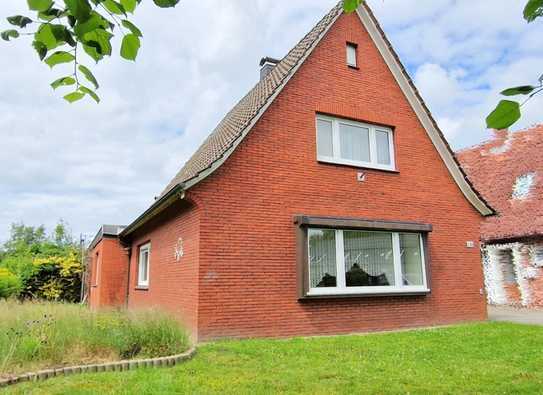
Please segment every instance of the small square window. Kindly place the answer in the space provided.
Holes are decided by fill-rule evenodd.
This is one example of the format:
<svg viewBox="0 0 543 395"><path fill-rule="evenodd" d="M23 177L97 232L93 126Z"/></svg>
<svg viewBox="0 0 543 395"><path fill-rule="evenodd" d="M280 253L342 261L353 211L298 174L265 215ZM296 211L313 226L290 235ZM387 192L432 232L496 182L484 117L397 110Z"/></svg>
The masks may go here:
<svg viewBox="0 0 543 395"><path fill-rule="evenodd" d="M352 43L347 43L346 55L347 65L353 67L357 68L357 45Z"/></svg>

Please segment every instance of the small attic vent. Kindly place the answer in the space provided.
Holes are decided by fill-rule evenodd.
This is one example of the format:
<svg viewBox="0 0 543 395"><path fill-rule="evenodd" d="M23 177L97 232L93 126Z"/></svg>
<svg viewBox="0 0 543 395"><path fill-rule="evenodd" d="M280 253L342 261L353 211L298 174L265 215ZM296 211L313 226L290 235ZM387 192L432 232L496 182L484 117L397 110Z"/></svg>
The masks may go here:
<svg viewBox="0 0 543 395"><path fill-rule="evenodd" d="M527 173L522 175L517 178L513 187L513 191L512 196L513 199L523 199L528 196L533 185L535 180L535 173Z"/></svg>

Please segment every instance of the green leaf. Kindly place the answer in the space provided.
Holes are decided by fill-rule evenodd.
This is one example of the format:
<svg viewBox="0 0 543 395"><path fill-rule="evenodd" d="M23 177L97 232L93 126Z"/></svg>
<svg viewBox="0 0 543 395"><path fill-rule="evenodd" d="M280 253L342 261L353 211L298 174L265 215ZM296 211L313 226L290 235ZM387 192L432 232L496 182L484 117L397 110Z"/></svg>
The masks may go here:
<svg viewBox="0 0 543 395"><path fill-rule="evenodd" d="M537 18L543 16L543 0L529 0L524 9L523 14L524 18L527 22L531 22L535 20Z"/></svg>
<svg viewBox="0 0 543 395"><path fill-rule="evenodd" d="M134 24L127 20L122 20L122 25L131 31L131 33L139 37L142 37L142 33L141 32Z"/></svg>
<svg viewBox="0 0 543 395"><path fill-rule="evenodd" d="M17 16L12 16L7 18L7 21L11 24L19 27L24 28L33 21L29 18L21 15L15 15Z"/></svg>
<svg viewBox="0 0 543 395"><path fill-rule="evenodd" d="M127 12L133 13L137 5L137 1L135 0L120 0L121 3L124 8Z"/></svg>
<svg viewBox="0 0 543 395"><path fill-rule="evenodd" d="M529 94L534 90L537 88L534 86L528 85L524 85L526 86L519 86L511 88L509 88L501 92L502 95L506 96L510 96L521 95L519 94L525 95Z"/></svg>
<svg viewBox="0 0 543 395"><path fill-rule="evenodd" d="M84 22L90 18L91 8L88 0L64 0L67 8L71 15L78 21Z"/></svg>
<svg viewBox="0 0 543 395"><path fill-rule="evenodd" d="M351 13L355 11L358 7L364 0L345 0L344 3L343 7L345 12L347 13Z"/></svg>
<svg viewBox="0 0 543 395"><path fill-rule="evenodd" d="M67 42L71 44L74 44L71 34L65 26L57 24L56 25L43 23L38 30L35 35L35 40L40 42L44 44L47 48L49 50L53 49Z"/></svg>
<svg viewBox="0 0 543 395"><path fill-rule="evenodd" d="M82 92L89 95L90 96L98 103L100 102L100 99L96 93L90 89L84 86L80 86L79 89Z"/></svg>
<svg viewBox="0 0 543 395"><path fill-rule="evenodd" d="M10 41L11 38L18 38L19 36L19 34L17 30L10 29L12 30L7 30L0 33L0 37L4 40L6 41Z"/></svg>
<svg viewBox="0 0 543 395"><path fill-rule="evenodd" d="M57 51L45 59L45 63L49 65L51 68L59 64L72 62L75 58L73 55L67 52L63 51Z"/></svg>
<svg viewBox="0 0 543 395"><path fill-rule="evenodd" d="M41 12L38 13L38 18L45 21L49 22L57 18L59 18L63 16L63 11L59 9L53 8L48 9L48 10Z"/></svg>
<svg viewBox="0 0 543 395"><path fill-rule="evenodd" d="M84 93L80 91L74 91L64 96L64 99L70 103L80 100L85 96L85 93Z"/></svg>
<svg viewBox="0 0 543 395"><path fill-rule="evenodd" d="M132 34L128 34L123 37L121 48L121 53L120 51L122 57L128 60L135 60L137 56L140 45L140 40L136 35Z"/></svg>
<svg viewBox="0 0 543 395"><path fill-rule="evenodd" d="M520 106L518 102L506 100L501 100L495 109L490 113L486 119L486 123L488 128L497 129L499 130L508 128L512 125L519 119L521 115L520 110Z"/></svg>
<svg viewBox="0 0 543 395"><path fill-rule="evenodd" d="M66 86L73 85L77 82L76 81L73 77L67 76L68 77L63 77L56 80L52 83L50 84L53 89L56 89L61 86Z"/></svg>
<svg viewBox="0 0 543 395"><path fill-rule="evenodd" d="M45 57L46 57L47 53L47 48L42 42L38 41L33 41L32 45L38 54L39 57L42 62Z"/></svg>
<svg viewBox="0 0 543 395"><path fill-rule="evenodd" d="M86 79L94 85L95 89L99 89L99 85L96 79L92 73L87 67L83 65L79 65L78 67L81 72L82 72Z"/></svg>
<svg viewBox="0 0 543 395"><path fill-rule="evenodd" d="M97 43L90 43L88 44L83 44L83 48L86 53L93 59L94 59L96 63L103 59L104 56L100 53L98 52L97 47ZM94 46L92 45L96 45L96 46Z"/></svg>
<svg viewBox="0 0 543 395"><path fill-rule="evenodd" d="M99 28L106 30L110 27L109 22L98 13L93 11L90 16L88 20L84 22L79 21L74 27L74 31L76 35L81 40L85 34Z"/></svg>
<svg viewBox="0 0 543 395"><path fill-rule="evenodd" d="M155 4L159 7L163 8L174 7L178 4L180 0L153 0Z"/></svg>
<svg viewBox="0 0 543 395"><path fill-rule="evenodd" d="M109 11L114 14L118 14L119 15L123 14L126 15L126 13L125 9L122 4L114 0L104 0L101 4Z"/></svg>
<svg viewBox="0 0 543 395"><path fill-rule="evenodd" d="M27 0L28 5L30 9L30 10L37 11L45 11L49 9L52 5L53 4L53 0Z"/></svg>
<svg viewBox="0 0 543 395"><path fill-rule="evenodd" d="M110 40L113 36L112 34L102 29L99 28L87 33L83 36L84 50L92 57L97 61L101 60L105 55L110 56L112 52L112 48Z"/></svg>

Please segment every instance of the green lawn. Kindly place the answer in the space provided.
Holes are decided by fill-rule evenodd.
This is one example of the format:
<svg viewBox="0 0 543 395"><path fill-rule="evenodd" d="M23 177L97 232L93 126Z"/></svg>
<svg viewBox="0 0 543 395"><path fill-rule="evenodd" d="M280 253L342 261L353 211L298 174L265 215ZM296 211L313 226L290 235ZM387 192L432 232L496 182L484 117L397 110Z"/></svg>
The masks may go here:
<svg viewBox="0 0 543 395"><path fill-rule="evenodd" d="M36 384L26 384L13 387L7 393L34 394L161 394L178 393L201 394L266 394L270 393L315 394L347 394L370 393L388 394L405 393L478 393L499 394L522 393L543 393L543 327L528 326L503 323L483 323L436 329L357 336L348 336L278 340L222 341L201 346L196 357L191 361L173 368L140 370L131 372L92 374L55 379Z"/></svg>

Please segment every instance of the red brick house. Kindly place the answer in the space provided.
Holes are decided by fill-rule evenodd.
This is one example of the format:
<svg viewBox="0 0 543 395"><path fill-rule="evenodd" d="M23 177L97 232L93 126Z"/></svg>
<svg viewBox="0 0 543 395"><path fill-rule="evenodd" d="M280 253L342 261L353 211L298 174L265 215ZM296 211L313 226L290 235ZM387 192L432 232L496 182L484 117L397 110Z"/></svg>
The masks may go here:
<svg viewBox="0 0 543 395"><path fill-rule="evenodd" d="M147 211L116 235L100 233L92 244L93 266L110 274L101 276L89 294L92 308L114 303L134 308L158 306L179 315L196 340L225 337L280 336L330 334L420 326L486 319L486 307L478 244L480 220L494 211L474 190L371 11L363 5L353 14L344 14L339 3L280 61L266 57L262 61L261 81L230 111ZM118 247L114 258L106 261L105 242ZM94 294L115 296L96 298Z"/></svg>
<svg viewBox="0 0 543 395"><path fill-rule="evenodd" d="M530 129L513 133L501 131L491 140L458 153L459 158L468 174L478 189L500 214L484 219L481 230L481 236L483 243L483 262L485 281L489 303L499 305L511 305L533 307L543 307L543 141L543 124Z"/></svg>

